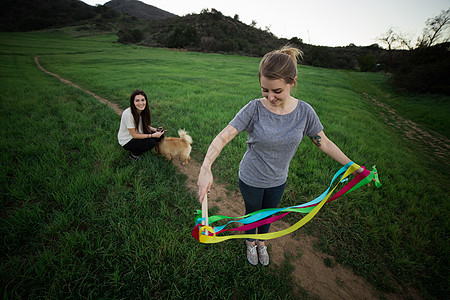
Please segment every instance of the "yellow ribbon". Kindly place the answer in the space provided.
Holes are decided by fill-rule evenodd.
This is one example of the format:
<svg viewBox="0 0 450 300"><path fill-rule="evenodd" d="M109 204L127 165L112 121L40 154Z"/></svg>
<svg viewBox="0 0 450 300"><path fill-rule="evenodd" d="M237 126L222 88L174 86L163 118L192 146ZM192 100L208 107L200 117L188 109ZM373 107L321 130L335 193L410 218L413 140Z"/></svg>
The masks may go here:
<svg viewBox="0 0 450 300"><path fill-rule="evenodd" d="M355 171L361 167L354 162L347 170L341 178L333 188L329 192L321 202L310 212L299 221L292 226L288 228L276 232L260 234L246 234L223 236L216 236L213 228L209 226L202 226L199 228L200 232L199 237L199 241L202 243L216 243L231 239L247 238L268 240L280 237L288 234L298 229L304 225L312 219L319 211L327 201L333 192L338 186L340 181L348 176ZM213 236L203 234L204 231L211 232Z"/></svg>

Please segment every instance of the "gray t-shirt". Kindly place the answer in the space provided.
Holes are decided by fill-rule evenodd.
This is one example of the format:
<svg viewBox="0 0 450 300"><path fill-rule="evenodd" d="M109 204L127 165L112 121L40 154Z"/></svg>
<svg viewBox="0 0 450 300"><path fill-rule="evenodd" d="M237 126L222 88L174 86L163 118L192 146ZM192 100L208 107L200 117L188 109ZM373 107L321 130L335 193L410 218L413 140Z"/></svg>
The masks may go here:
<svg viewBox="0 0 450 300"><path fill-rule="evenodd" d="M276 114L265 108L259 98L251 101L240 110L229 124L236 128L239 132L246 131L248 135L247 146L247 150L242 159L239 169L239 178L246 184L254 187L263 188L275 187L284 184L287 179L290 162L294 155L301 141L305 135L311 137L317 134L324 129L317 115L311 106L305 102L298 100L298 104L294 111L285 115Z"/></svg>

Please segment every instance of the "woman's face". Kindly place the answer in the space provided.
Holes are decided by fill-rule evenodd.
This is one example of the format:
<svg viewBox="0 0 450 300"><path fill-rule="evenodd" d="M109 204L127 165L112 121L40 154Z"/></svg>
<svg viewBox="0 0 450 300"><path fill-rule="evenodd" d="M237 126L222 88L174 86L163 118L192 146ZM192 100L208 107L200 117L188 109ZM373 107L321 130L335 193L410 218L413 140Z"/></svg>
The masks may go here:
<svg viewBox="0 0 450 300"><path fill-rule="evenodd" d="M293 86L295 82L291 84L287 84L283 79L269 79L261 75L260 81L262 94L273 106L277 106L287 99L290 99L290 91Z"/></svg>
<svg viewBox="0 0 450 300"><path fill-rule="evenodd" d="M134 104L138 112L140 113L145 109L146 105L146 100L144 96L142 95L136 95L134 99Z"/></svg>

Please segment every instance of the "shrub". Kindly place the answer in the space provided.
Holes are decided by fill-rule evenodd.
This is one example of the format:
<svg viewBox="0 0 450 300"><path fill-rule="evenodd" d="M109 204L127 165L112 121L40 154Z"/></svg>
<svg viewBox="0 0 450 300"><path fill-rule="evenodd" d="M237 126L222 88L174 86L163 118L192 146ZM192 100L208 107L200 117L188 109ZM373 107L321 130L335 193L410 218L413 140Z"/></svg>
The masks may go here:
<svg viewBox="0 0 450 300"><path fill-rule="evenodd" d="M173 32L168 39L167 46L170 48L183 48L192 44L196 43L197 39L197 33L196 29L191 26L187 26L183 24L178 24L175 28Z"/></svg>
<svg viewBox="0 0 450 300"><path fill-rule="evenodd" d="M374 71L376 67L376 58L374 55L370 54L366 54L366 55L362 57L358 60L359 66L361 71L364 72Z"/></svg>
<svg viewBox="0 0 450 300"><path fill-rule="evenodd" d="M428 93L436 93L450 95L450 54L448 50L450 43L444 43L432 47L424 48L420 48L410 51L400 60L397 68L395 69L392 81L394 86L400 89L413 92Z"/></svg>
<svg viewBox="0 0 450 300"><path fill-rule="evenodd" d="M142 41L144 37L144 35L141 30L137 29L132 29L134 30L120 30L118 33L118 38L119 36L118 42L126 44L131 43L138 43Z"/></svg>

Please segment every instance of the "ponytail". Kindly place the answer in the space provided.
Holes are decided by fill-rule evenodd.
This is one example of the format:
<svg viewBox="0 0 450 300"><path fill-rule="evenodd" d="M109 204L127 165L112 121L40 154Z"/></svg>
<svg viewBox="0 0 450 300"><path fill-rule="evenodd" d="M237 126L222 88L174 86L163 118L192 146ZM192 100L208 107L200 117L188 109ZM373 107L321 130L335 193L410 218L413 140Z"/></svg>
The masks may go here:
<svg viewBox="0 0 450 300"><path fill-rule="evenodd" d="M297 48L287 45L280 49L270 52L265 55L261 61L258 75L260 80L262 75L263 76L270 79L282 79L288 84L296 83L295 79L297 76L297 69L298 57L303 58L303 52Z"/></svg>
<svg viewBox="0 0 450 300"><path fill-rule="evenodd" d="M285 45L279 50L274 51L277 52L287 54L292 58L296 66L298 62L297 57L299 57L301 61L302 58L303 60L303 52L297 48L293 47L292 47L289 45Z"/></svg>

